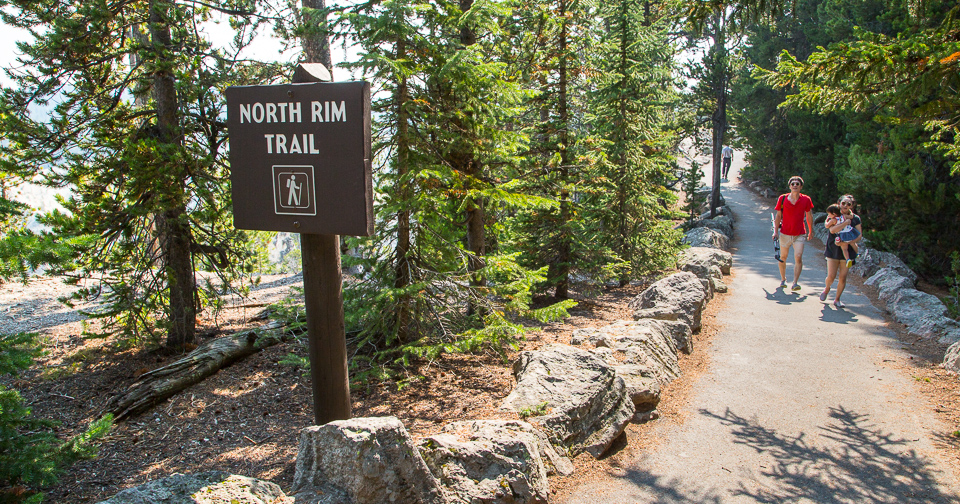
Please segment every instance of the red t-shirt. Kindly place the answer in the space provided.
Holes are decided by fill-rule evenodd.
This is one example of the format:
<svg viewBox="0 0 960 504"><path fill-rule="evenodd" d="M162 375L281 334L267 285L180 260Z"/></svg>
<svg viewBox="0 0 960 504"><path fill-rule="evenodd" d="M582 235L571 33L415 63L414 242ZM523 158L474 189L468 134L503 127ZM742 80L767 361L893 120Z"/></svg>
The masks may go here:
<svg viewBox="0 0 960 504"><path fill-rule="evenodd" d="M796 203L791 203L789 199L789 194L785 194L778 199L776 210L782 211L781 230L782 234L794 236L807 234L805 227L805 213L812 210L813 206L811 198L801 193Z"/></svg>

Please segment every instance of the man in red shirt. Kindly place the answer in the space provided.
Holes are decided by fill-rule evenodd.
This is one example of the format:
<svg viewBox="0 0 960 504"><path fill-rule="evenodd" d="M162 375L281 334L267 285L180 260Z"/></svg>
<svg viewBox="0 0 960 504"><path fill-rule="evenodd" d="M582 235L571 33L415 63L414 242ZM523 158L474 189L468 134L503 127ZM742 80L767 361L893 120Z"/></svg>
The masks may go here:
<svg viewBox="0 0 960 504"><path fill-rule="evenodd" d="M794 249L795 265L791 290L798 292L801 288L798 282L802 267L802 253L806 240L812 239L813 227L813 221L812 214L813 204L810 197L800 193L803 186L803 179L798 176L793 176L788 181L790 192L779 197L775 208L776 212L774 220L774 239L779 239L781 252L781 256L778 265L781 281L780 287L786 288L786 261L790 248Z"/></svg>

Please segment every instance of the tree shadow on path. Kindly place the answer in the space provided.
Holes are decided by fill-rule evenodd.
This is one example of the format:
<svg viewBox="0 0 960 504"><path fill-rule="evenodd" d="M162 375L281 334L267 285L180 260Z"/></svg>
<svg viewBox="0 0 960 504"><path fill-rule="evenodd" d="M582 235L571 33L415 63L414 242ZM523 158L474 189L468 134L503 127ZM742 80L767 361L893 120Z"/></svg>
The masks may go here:
<svg viewBox="0 0 960 504"><path fill-rule="evenodd" d="M731 412L720 415L701 409L701 414L715 418L725 425L732 427L736 443L746 445L775 459L775 465L759 474L770 482L757 488L748 488L741 482L734 494L761 503L807 502L828 503L960 503L960 496L941 487L936 478L938 471L930 460L910 448L911 440L899 439L871 424L869 416L850 411L840 406L830 409L831 422L819 428L821 435L829 441L828 446L816 446L807 442L805 432L793 437L784 435Z"/></svg>

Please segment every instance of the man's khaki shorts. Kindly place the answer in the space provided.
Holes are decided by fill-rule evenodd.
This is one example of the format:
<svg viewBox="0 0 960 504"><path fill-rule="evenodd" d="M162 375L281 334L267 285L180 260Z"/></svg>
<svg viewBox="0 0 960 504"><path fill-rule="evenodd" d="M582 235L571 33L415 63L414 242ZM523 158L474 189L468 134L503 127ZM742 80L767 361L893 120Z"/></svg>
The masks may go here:
<svg viewBox="0 0 960 504"><path fill-rule="evenodd" d="M806 241L806 235L787 235L782 233L779 235L779 239L781 250L785 250L789 247L799 244L799 245L803 245Z"/></svg>

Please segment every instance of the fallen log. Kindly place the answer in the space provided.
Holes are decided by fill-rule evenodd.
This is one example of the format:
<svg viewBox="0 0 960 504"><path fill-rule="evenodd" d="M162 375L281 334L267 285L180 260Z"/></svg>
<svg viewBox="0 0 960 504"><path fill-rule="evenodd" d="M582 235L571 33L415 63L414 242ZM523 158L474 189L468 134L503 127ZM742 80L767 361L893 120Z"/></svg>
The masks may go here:
<svg viewBox="0 0 960 504"><path fill-rule="evenodd" d="M240 332L214 339L202 344L184 357L172 363L143 374L125 391L114 397L107 407L107 412L112 413L117 421L143 412L166 399L214 374L218 371L263 349L284 341L304 331L301 324L293 325L286 321L273 321L259 328Z"/></svg>

